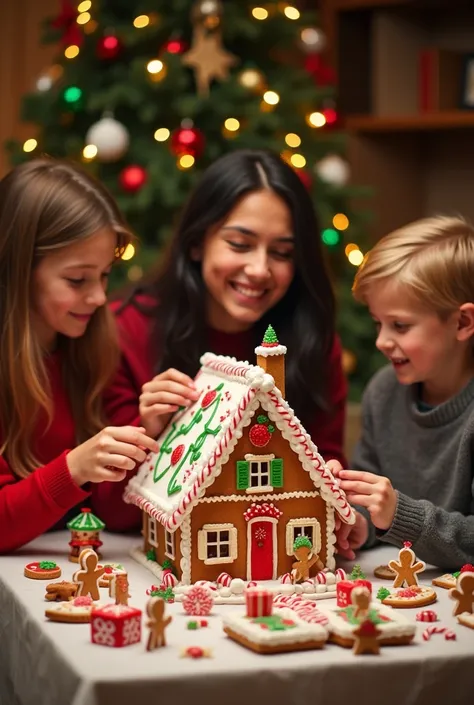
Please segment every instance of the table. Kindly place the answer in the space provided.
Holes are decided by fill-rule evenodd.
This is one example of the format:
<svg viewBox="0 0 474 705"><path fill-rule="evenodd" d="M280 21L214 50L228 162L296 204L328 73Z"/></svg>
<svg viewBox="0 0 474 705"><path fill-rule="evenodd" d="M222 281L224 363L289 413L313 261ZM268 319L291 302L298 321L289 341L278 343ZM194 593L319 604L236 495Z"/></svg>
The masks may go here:
<svg viewBox="0 0 474 705"><path fill-rule="evenodd" d="M411 646L382 648L381 655L354 656L351 650L328 644L323 650L263 656L245 649L226 637L222 630L220 616L226 610L243 610L245 606L215 606L207 629L186 631L187 618L178 602L166 607L173 620L166 633L168 646L150 653L144 650L148 631L144 629L141 644L115 649L90 643L90 625L52 623L46 620L44 595L46 582L26 579L23 575L24 565L33 560L55 560L63 569L62 579L70 579L77 566L67 561L69 531L43 535L13 555L0 557L0 705L150 705L156 703L211 705L340 705L352 703L367 705L462 705L473 702L474 670L474 631L458 625L451 615L453 605L444 589L438 589L438 602L433 606L444 625L455 630L457 641L446 641L441 634L424 643L420 635L427 625L419 622L415 642ZM131 605L144 609L147 590L157 579L128 555L129 550L140 542L139 538L104 533L103 561L124 563L129 573ZM369 578L375 566L397 556L396 548L385 546L360 554L358 560ZM180 657L181 648L192 645L212 647L214 657L197 660ZM421 582L429 583L440 571L427 569ZM414 621L417 608L403 612ZM382 583L374 578L375 592Z"/></svg>

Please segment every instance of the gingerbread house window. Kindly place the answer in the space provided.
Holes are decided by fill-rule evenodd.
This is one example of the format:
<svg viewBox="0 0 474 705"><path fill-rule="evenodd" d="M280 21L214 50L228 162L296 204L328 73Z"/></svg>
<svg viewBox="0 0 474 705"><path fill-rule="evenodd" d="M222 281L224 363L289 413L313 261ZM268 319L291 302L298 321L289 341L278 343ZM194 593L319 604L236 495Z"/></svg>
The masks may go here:
<svg viewBox="0 0 474 705"><path fill-rule="evenodd" d="M198 557L206 564L229 563L233 562L237 557L237 529L229 522L224 524L206 524L198 533Z"/></svg>
<svg viewBox="0 0 474 705"><path fill-rule="evenodd" d="M283 459L279 458L275 458L274 454L260 455L246 454L244 461L237 461L237 489L244 490L249 494L255 493L272 491L275 487L283 487Z"/></svg>
<svg viewBox="0 0 474 705"><path fill-rule="evenodd" d="M148 540L149 544L155 547L158 547L158 539L157 524L156 520L152 517L148 515Z"/></svg>
<svg viewBox="0 0 474 705"><path fill-rule="evenodd" d="M165 529L165 554L171 559L175 559L175 543L174 539L175 537L174 533L170 532L169 530Z"/></svg>
<svg viewBox="0 0 474 705"><path fill-rule="evenodd" d="M321 550L321 528L319 522L314 518L298 518L288 521L286 528L286 552L289 556L293 555L293 546L296 539L300 536L305 536L311 541L314 553L319 553Z"/></svg>

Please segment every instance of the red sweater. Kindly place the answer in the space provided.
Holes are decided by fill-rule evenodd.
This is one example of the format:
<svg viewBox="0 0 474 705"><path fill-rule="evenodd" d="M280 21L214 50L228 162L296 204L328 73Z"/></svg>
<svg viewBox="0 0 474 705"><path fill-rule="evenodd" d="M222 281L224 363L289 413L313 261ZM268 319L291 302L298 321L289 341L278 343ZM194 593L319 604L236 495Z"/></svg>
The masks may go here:
<svg viewBox="0 0 474 705"><path fill-rule="evenodd" d="M61 353L54 353L48 360L48 369L54 405L54 418L48 429L45 416L39 420L36 434L36 455L39 461L44 464L24 479L18 480L4 458L0 456L0 553L11 551L32 540L63 520L68 511L77 505L86 504L104 521L109 530L127 530L140 524L140 512L136 507L123 503L122 496L127 478L121 483L91 483L79 488L72 479L67 466L66 457L68 450L76 446L73 417L61 376Z"/></svg>
<svg viewBox="0 0 474 705"><path fill-rule="evenodd" d="M107 408L115 425L123 425L134 422L137 416L138 399L142 385L154 376L151 337L153 319L132 305L128 305L117 315L122 351L122 363L112 388L107 395ZM316 411L312 421L306 428L325 460L336 458L347 468L343 447L347 385L342 369L340 340L336 337L329 359L327 373L329 377L327 402L333 412ZM242 360L252 360L254 346L251 339L251 333L229 334L209 328L209 350L217 354L233 356Z"/></svg>

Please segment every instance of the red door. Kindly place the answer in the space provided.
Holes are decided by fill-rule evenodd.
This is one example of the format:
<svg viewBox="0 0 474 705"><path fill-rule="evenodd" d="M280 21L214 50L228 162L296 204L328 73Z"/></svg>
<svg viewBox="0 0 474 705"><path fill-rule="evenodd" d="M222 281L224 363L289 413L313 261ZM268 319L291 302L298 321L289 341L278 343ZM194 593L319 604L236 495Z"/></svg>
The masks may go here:
<svg viewBox="0 0 474 705"><path fill-rule="evenodd" d="M273 576L273 523L266 520L260 520L252 523L250 527L251 531L251 559L250 563L251 567L251 574L250 579L257 581L260 580L271 580Z"/></svg>

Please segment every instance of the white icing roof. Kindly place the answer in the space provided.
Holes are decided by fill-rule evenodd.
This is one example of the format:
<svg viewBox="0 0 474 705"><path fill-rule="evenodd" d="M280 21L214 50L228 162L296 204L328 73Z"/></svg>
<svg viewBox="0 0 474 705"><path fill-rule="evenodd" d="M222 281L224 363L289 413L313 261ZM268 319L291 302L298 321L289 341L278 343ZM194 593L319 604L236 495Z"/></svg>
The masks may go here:
<svg viewBox="0 0 474 705"><path fill-rule="evenodd" d="M276 387L272 376L259 367L227 357L207 353L201 357L201 368L194 381L201 394L197 402L186 409L177 412L159 438L160 453L150 454L126 487L124 500L139 506L170 530L177 528L220 473L257 409L261 406L273 425L277 427L299 457L302 467L310 476L324 500L333 506L344 522L351 524L355 521L354 512L313 442Z"/></svg>

